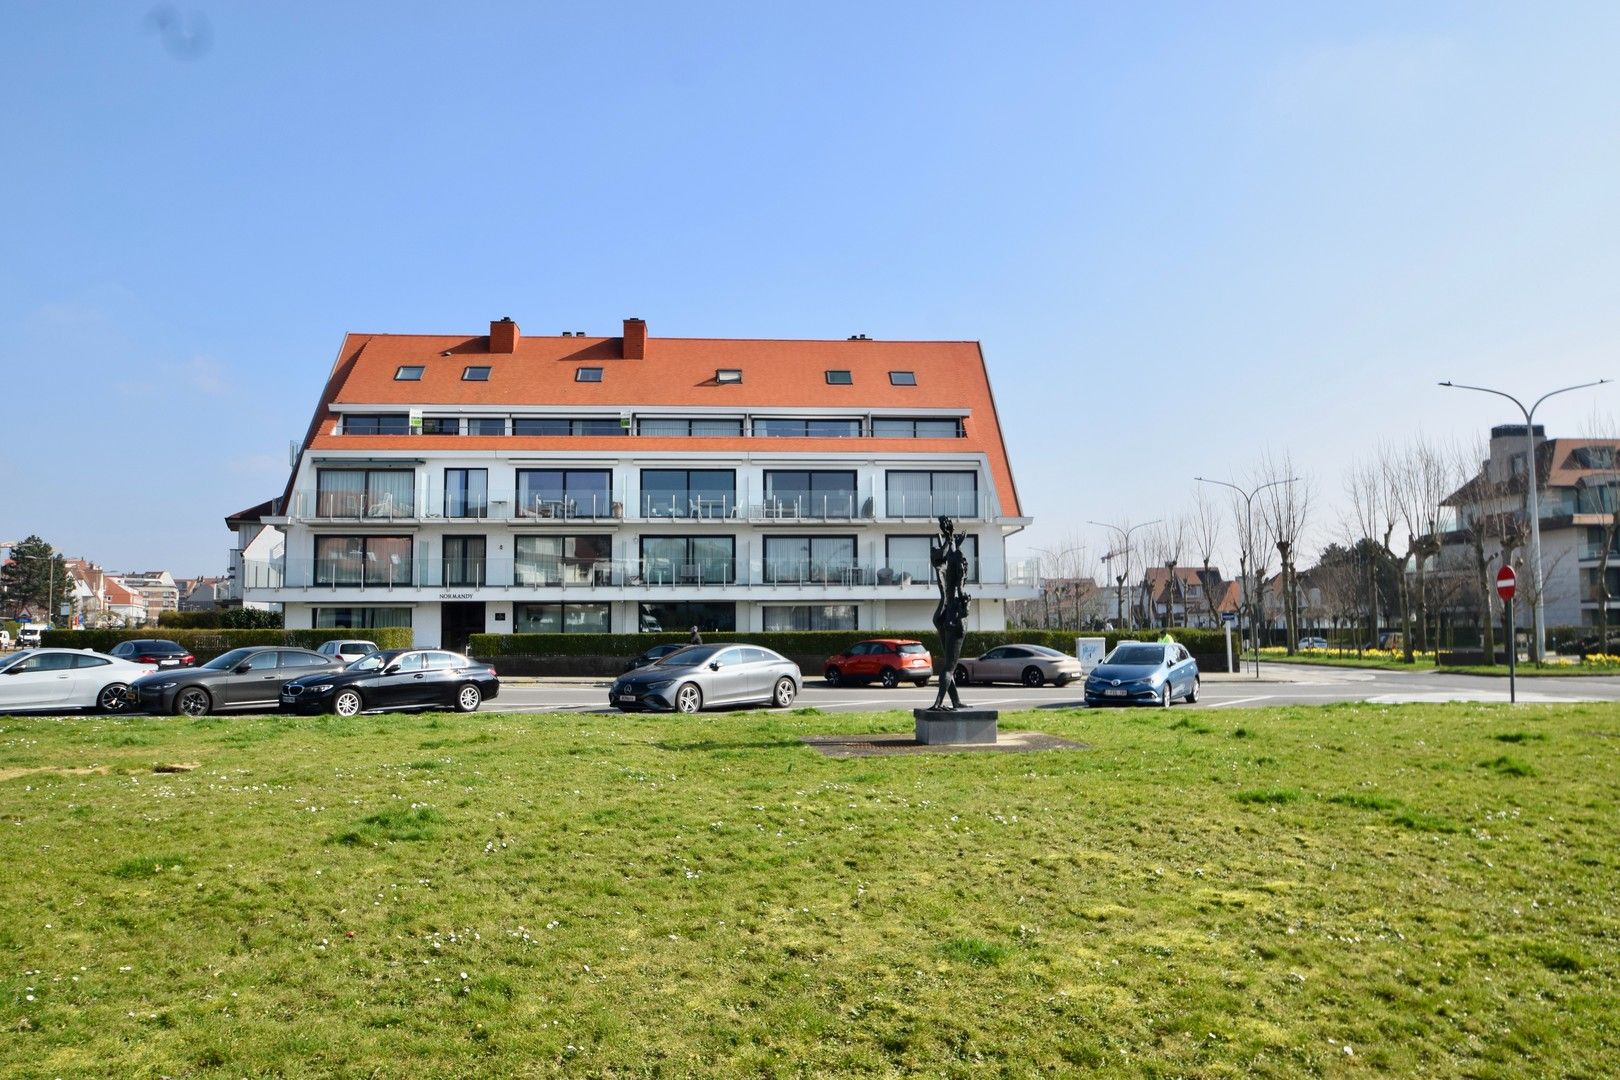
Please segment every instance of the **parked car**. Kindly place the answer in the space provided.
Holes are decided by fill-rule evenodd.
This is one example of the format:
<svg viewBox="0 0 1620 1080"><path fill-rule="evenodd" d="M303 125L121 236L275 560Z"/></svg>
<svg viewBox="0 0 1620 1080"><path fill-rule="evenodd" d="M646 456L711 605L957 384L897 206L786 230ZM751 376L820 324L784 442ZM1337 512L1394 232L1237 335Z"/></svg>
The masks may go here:
<svg viewBox="0 0 1620 1080"><path fill-rule="evenodd" d="M37 647L41 644L44 627L38 626L24 625L19 628L18 637L18 645L25 648Z"/></svg>
<svg viewBox="0 0 1620 1080"><path fill-rule="evenodd" d="M625 672L657 662L663 658L688 646L677 644L655 645L628 661L624 668Z"/></svg>
<svg viewBox="0 0 1620 1080"><path fill-rule="evenodd" d="M107 654L137 663L152 664L160 668L192 666L195 662L194 655L176 642L160 639L132 639L117 643Z"/></svg>
<svg viewBox="0 0 1620 1080"><path fill-rule="evenodd" d="M766 702L776 707L789 707L802 689L802 674L797 664L767 648L742 644L688 645L652 664L621 675L610 688L609 703L624 711L648 709L694 713L707 706Z"/></svg>
<svg viewBox="0 0 1620 1080"><path fill-rule="evenodd" d="M1319 637L1309 636L1300 639L1298 643L1298 649L1302 651L1321 650L1327 650L1330 646L1326 639Z"/></svg>
<svg viewBox="0 0 1620 1080"><path fill-rule="evenodd" d="M42 648L22 651L0 659L0 712L16 710L51 710L67 708L91 708L110 713L122 712L130 707L129 688L134 681L157 670L154 665L133 663L127 660L86 650Z"/></svg>
<svg viewBox="0 0 1620 1080"><path fill-rule="evenodd" d="M1018 682L1031 687L1038 687L1049 682L1061 688L1082 675L1079 659L1048 647L1037 645L1012 644L994 648L976 658L961 660L954 671L957 685L965 686L973 683Z"/></svg>
<svg viewBox="0 0 1620 1080"><path fill-rule="evenodd" d="M1201 686L1197 663L1182 645L1173 643L1122 642L1085 679L1085 699L1088 706L1141 703L1169 707L1174 698L1183 697L1191 704L1197 701Z"/></svg>
<svg viewBox="0 0 1620 1080"><path fill-rule="evenodd" d="M224 709L273 708L278 705L282 685L300 676L317 672L341 670L342 662L310 650L290 647L252 646L233 649L197 667L168 669L135 681L131 686L134 707L146 713L172 713L200 716Z"/></svg>
<svg viewBox="0 0 1620 1080"><path fill-rule="evenodd" d="M894 688L907 679L919 687L926 685L933 674L932 655L921 642L903 639L874 639L857 643L844 652L828 658L824 665L824 678L829 685L835 686L848 682L863 682L875 680L885 687Z"/></svg>
<svg viewBox="0 0 1620 1080"><path fill-rule="evenodd" d="M0 650L8 650L13 646L13 641L10 632L0 627Z"/></svg>
<svg viewBox="0 0 1620 1080"><path fill-rule="evenodd" d="M346 663L380 651L379 646L368 640L356 639L327 640L319 644L316 651L324 655L336 658Z"/></svg>
<svg viewBox="0 0 1620 1080"><path fill-rule="evenodd" d="M500 686L496 670L490 665L447 650L429 649L395 649L375 652L354 661L340 671L316 673L295 678L282 688L279 699L281 709L307 713L331 712L347 718L369 710L393 710L448 707L460 712L475 712L483 701L497 698Z"/></svg>

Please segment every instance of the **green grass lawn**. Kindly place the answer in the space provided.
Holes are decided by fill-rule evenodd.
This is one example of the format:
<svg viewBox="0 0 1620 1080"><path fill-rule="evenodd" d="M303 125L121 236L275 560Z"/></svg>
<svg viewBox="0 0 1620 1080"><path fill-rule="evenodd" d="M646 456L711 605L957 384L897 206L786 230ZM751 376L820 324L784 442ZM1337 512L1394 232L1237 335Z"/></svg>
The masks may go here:
<svg viewBox="0 0 1620 1080"><path fill-rule="evenodd" d="M1086 742L1089 750L828 759L799 743L801 734L907 729L899 714L728 713L689 718L609 716L0 719L0 949L0 1073L6 1076L445 1076L1252 1075L1609 1076L1620 1058L1620 850L1620 710L1613 706L1340 706L1319 709L1016 712L1002 721Z"/></svg>
<svg viewBox="0 0 1620 1080"><path fill-rule="evenodd" d="M1497 665L1451 665L1437 666L1432 655L1414 654L1413 662L1409 664L1402 659L1386 657L1358 656L1353 652L1311 651L1289 656L1285 654L1263 654L1261 658L1262 667L1268 663L1300 664L1405 671L1422 670L1448 674L1467 674L1508 677L1509 669L1505 663ZM1539 667L1529 661L1517 665L1516 674L1520 677L1572 677L1620 675L1620 668L1605 665L1569 664L1549 663ZM1253 664L1253 652L1244 655L1243 664Z"/></svg>

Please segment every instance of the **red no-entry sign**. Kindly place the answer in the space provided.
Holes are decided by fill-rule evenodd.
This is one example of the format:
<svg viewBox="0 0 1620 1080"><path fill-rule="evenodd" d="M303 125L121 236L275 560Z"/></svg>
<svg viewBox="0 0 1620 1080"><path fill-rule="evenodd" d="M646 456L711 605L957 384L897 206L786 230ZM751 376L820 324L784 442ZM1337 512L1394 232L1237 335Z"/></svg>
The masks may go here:
<svg viewBox="0 0 1620 1080"><path fill-rule="evenodd" d="M1516 575L1511 566L1503 565L1499 570L1496 576L1496 589L1503 602L1510 602L1514 597L1516 589Z"/></svg>

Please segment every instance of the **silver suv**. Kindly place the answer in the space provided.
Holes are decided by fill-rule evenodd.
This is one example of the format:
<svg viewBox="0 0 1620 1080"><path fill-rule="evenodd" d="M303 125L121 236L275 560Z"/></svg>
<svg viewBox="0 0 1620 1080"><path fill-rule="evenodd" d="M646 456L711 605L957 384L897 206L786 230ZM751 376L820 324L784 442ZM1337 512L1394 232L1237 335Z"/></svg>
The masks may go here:
<svg viewBox="0 0 1620 1080"><path fill-rule="evenodd" d="M349 640L329 640L320 644L316 651L324 655L331 656L346 662L380 651L376 644L367 640L353 639Z"/></svg>

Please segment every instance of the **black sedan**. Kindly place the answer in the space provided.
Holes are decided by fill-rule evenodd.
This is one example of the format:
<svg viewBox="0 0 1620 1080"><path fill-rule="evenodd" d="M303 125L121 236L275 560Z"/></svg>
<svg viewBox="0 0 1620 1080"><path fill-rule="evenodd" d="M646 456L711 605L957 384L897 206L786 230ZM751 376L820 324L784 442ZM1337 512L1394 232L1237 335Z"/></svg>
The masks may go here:
<svg viewBox="0 0 1620 1080"><path fill-rule="evenodd" d="M673 653L687 646L680 644L664 644L651 647L627 662L623 670L629 671L652 664Z"/></svg>
<svg viewBox="0 0 1620 1080"><path fill-rule="evenodd" d="M364 711L449 707L463 713L477 710L482 701L497 698L500 685L495 668L457 653L441 650L397 649L373 653L353 662L340 671L311 675L291 681L281 690L280 703L284 710L308 713L328 712L350 718Z"/></svg>
<svg viewBox="0 0 1620 1080"><path fill-rule="evenodd" d="M256 646L233 649L198 667L171 668L140 678L129 684L132 709L149 713L175 713L200 717L222 709L275 708L284 683L313 672L340 670L342 663L310 650L290 647Z"/></svg>
<svg viewBox="0 0 1620 1080"><path fill-rule="evenodd" d="M160 668L187 667L195 664L195 658L187 649L173 641L162 639L131 639L120 642L108 650L108 654L134 663L155 664Z"/></svg>

